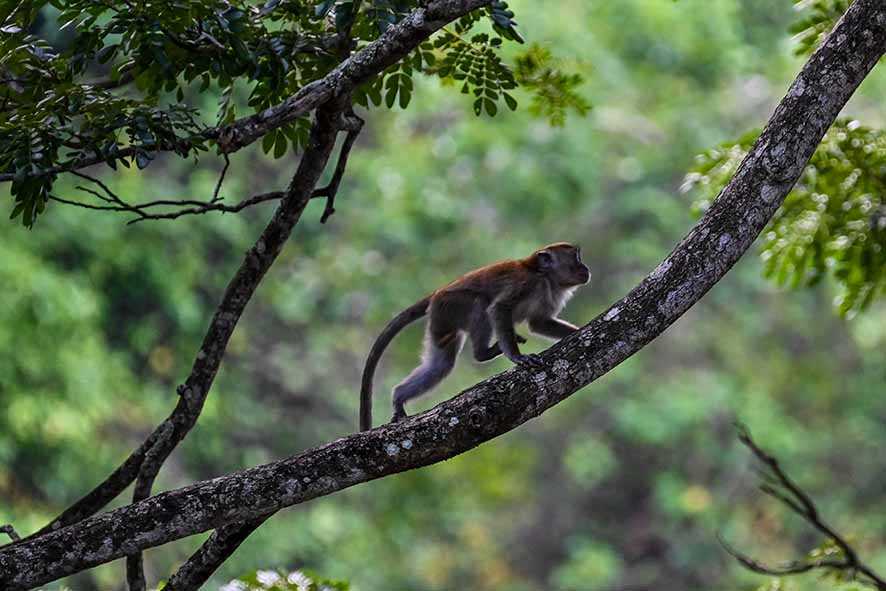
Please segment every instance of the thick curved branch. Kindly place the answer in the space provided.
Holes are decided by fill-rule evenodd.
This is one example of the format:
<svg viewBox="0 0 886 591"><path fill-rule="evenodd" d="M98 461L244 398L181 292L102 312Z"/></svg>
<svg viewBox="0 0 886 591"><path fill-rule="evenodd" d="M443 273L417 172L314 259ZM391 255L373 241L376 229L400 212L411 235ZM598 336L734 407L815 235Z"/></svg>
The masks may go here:
<svg viewBox="0 0 886 591"><path fill-rule="evenodd" d="M334 97L349 94L352 90L404 57L444 25L476 9L489 4L492 0L432 0L424 6L417 8L399 22L389 28L374 41L355 53L322 78L306 85L286 100L259 113L239 119L227 125L206 129L196 139L201 140L215 140L225 154L234 152L256 141L267 133L311 112ZM42 170L41 175L77 170L104 162L108 157L93 156ZM144 148L126 147L114 154L117 158L132 157ZM193 142L187 139L182 139L174 145L159 146L162 150L187 149ZM14 174L3 172L0 176L0 182L12 181Z"/></svg>
<svg viewBox="0 0 886 591"><path fill-rule="evenodd" d="M0 549L0 578L13 590L33 587L153 546L233 523L257 520L274 511L388 475L424 466L458 455L524 423L597 379L654 339L713 287L748 249L802 173L805 164L849 97L886 50L886 5L880 0L856 0L824 44L813 54L773 114L768 125L716 202L666 259L631 292L576 333L541 354L549 369L533 370L515 368L484 381L427 412L401 422L349 436L283 460L164 493L41 536Z"/></svg>

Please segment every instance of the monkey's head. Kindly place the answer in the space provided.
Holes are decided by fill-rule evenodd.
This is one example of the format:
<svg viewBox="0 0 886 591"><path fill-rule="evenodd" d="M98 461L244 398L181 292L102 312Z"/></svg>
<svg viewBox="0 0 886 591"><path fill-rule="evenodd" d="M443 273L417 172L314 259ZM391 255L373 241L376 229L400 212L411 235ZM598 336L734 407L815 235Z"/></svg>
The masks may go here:
<svg viewBox="0 0 886 591"><path fill-rule="evenodd" d="M582 262L580 248L569 243L556 243L547 246L535 252L533 257L539 270L546 275L557 285L564 288L576 287L588 283L591 277L591 273L587 266Z"/></svg>

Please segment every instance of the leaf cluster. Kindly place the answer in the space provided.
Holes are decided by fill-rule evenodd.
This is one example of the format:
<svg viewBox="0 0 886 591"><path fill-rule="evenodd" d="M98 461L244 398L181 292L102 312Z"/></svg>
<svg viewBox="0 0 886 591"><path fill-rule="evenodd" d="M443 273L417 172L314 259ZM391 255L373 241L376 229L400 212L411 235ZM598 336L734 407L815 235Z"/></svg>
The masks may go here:
<svg viewBox="0 0 886 591"><path fill-rule="evenodd" d="M795 37L797 44L795 55L807 55L813 52L833 28L836 23L849 7L851 0L794 0L797 9L802 11L802 16L790 27L790 31Z"/></svg>
<svg viewBox="0 0 886 591"><path fill-rule="evenodd" d="M390 67L381 75L358 90L354 101L365 107L384 105L391 109L396 104L405 109L409 104L413 91L413 75L418 72L436 77L447 83L458 85L462 94L473 95L473 112L479 117L483 112L494 117L499 111L499 102L503 100L510 110L517 109L517 101L510 92L518 86L512 69L503 62L500 51L506 39L523 44L523 39L516 30L517 23L513 19L514 14L505 2L496 1L486 8L485 15L491 23L494 33L482 32L471 34L485 14L475 12L464 16L454 23L452 30L446 28L432 40L422 44L406 59Z"/></svg>
<svg viewBox="0 0 886 591"><path fill-rule="evenodd" d="M461 93L473 95L473 112L478 116L484 112L490 116L495 116L498 111L498 103L503 100L510 110L517 108L517 102L510 92L518 86L512 70L503 63L497 51L502 45L502 38L482 33L475 35L466 42L460 35L447 32L437 39L436 45L444 54L440 64L435 72L441 79L453 81L460 86Z"/></svg>
<svg viewBox="0 0 886 591"><path fill-rule="evenodd" d="M546 117L552 125L561 126L565 123L566 114L570 110L583 117L590 109L590 105L576 90L584 81L581 75L564 71L561 64L554 57L550 50L534 43L524 54L517 57L515 74L517 83L534 93L530 109L535 114Z"/></svg>
<svg viewBox="0 0 886 591"><path fill-rule="evenodd" d="M780 284L793 287L813 285L830 275L840 290L835 302L840 313L852 315L865 308L886 289L886 132L867 128L852 120L840 119L828 132L807 165L802 176L764 232L762 251L765 275ZM695 207L704 210L711 204L736 170L759 133L753 132L734 142L712 149L698 157L696 165L686 178L682 189L696 193Z"/></svg>
<svg viewBox="0 0 886 591"><path fill-rule="evenodd" d="M200 92L219 92L216 126L279 104L306 85L323 77L353 51L360 51L421 4L416 0L268 0L263 3L237 0L46 0L18 4L0 24L0 74L5 84L0 87L0 173L14 175L11 190L14 201L12 216L30 227L45 208L58 173L75 168L78 162L98 160L115 169L117 164L147 166L157 151L171 151L185 158L213 148L202 113L193 107ZM519 77L503 62L499 52L506 41L523 43L508 3L499 0L456 21L453 31L445 30L359 88L353 101L367 108L381 105L407 107L413 94L413 75L421 73L459 84L463 93L474 94L473 112L496 115L501 100L512 110L518 106L510 91L522 83L536 94L532 109L561 124L564 107L583 113L587 105L572 91L581 78L564 75L541 63L551 60L534 48L518 64ZM262 149L277 158L306 145L310 120L302 118L270 129L262 139ZM43 31L39 23L52 20L54 14L59 29Z"/></svg>

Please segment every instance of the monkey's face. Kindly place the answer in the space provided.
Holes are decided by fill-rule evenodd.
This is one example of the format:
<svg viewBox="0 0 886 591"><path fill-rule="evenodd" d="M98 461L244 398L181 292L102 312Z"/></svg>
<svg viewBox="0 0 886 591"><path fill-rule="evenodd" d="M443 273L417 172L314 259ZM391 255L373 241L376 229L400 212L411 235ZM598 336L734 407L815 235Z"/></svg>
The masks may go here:
<svg viewBox="0 0 886 591"><path fill-rule="evenodd" d="M546 247L537 253L540 268L558 285L565 288L575 287L588 283L591 277L591 273L588 267L582 262L580 248L569 243L559 243Z"/></svg>

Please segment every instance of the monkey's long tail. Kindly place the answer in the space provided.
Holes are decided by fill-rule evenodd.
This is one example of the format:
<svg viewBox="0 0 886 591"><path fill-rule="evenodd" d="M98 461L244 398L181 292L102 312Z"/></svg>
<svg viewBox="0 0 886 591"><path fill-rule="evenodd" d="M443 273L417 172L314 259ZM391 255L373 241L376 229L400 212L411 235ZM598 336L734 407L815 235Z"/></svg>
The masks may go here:
<svg viewBox="0 0 886 591"><path fill-rule="evenodd" d="M372 395L373 379L377 364L384 351L396 335L404 328L427 314L431 296L427 296L401 312L387 324L372 346L365 365L362 376L360 406L360 430L364 431L370 429L372 425Z"/></svg>

